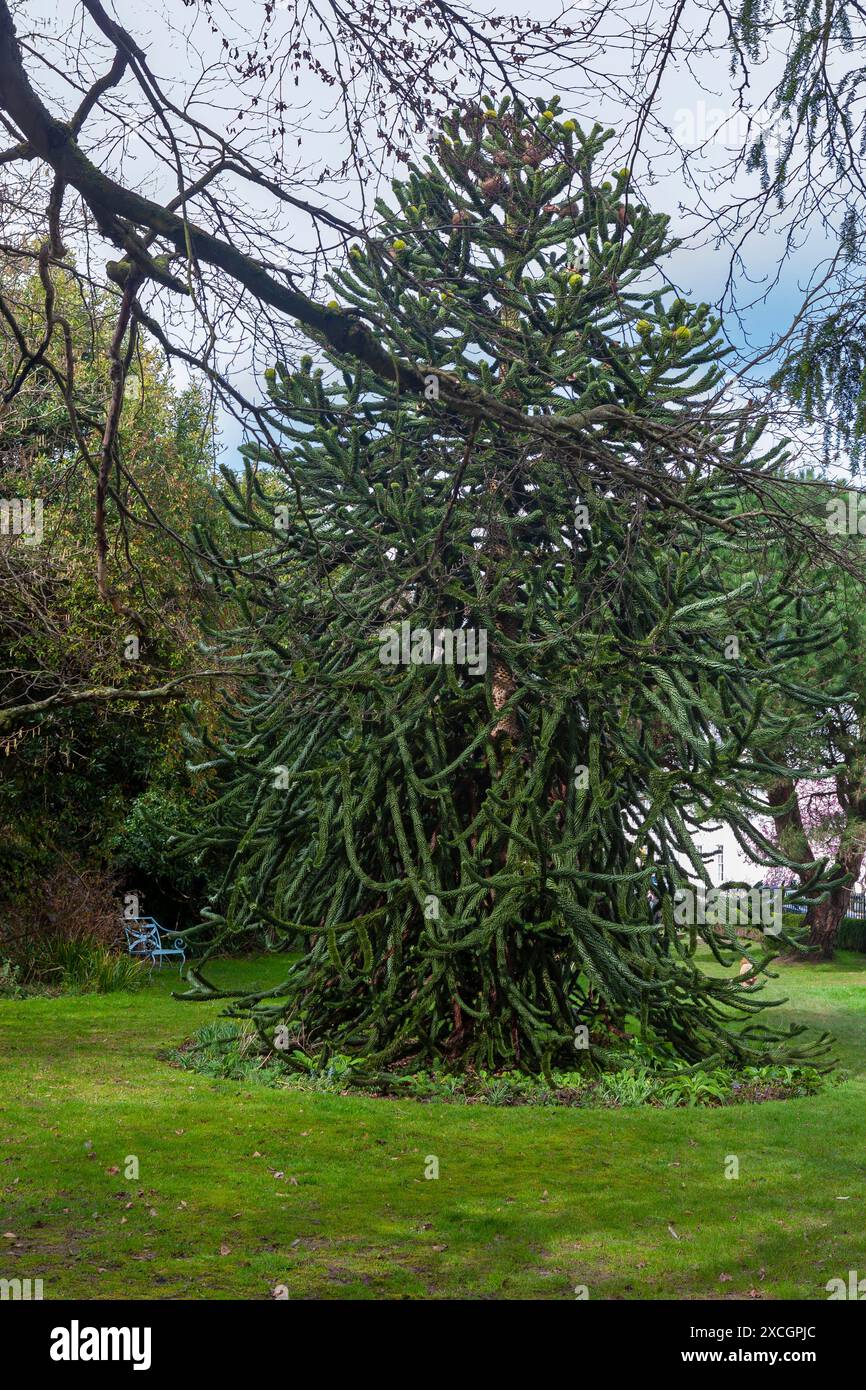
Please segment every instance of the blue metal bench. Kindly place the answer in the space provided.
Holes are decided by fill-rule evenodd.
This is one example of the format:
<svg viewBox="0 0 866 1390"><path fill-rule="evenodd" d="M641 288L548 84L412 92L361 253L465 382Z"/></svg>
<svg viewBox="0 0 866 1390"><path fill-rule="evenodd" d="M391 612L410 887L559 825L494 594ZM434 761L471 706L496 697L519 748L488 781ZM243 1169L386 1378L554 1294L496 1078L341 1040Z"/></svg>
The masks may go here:
<svg viewBox="0 0 866 1390"><path fill-rule="evenodd" d="M181 937L175 937L172 945L163 944L168 938L163 936L163 930L158 922L153 917L138 917L124 920L123 929L127 949L130 955L144 959L150 959L152 966L157 964L161 967L163 959L170 957L180 957L180 964L185 963L185 947Z"/></svg>

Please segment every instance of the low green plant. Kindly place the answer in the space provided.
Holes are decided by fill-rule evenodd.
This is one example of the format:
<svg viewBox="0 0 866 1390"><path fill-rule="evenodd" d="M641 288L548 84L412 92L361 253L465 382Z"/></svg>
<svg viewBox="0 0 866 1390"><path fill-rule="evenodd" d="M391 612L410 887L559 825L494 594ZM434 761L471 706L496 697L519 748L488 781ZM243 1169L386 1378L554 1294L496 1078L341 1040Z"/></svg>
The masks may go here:
<svg viewBox="0 0 866 1390"><path fill-rule="evenodd" d="M148 972L143 962L122 954L90 939L84 938L43 943L43 957L39 965L40 977L45 978L54 975L57 984L66 992L104 994L116 991L136 992L146 980Z"/></svg>
<svg viewBox="0 0 866 1390"><path fill-rule="evenodd" d="M691 1106L711 1104L714 1100L720 1104L728 1103L737 1083L733 1081L731 1072L723 1069L708 1071L701 1071L679 1075L664 1081L655 1088L655 1096L662 1104ZM772 1067L764 1070L773 1071Z"/></svg>
<svg viewBox="0 0 866 1390"><path fill-rule="evenodd" d="M20 979L20 968L8 959L0 959L0 998L11 999L20 999L25 997L26 991Z"/></svg>
<svg viewBox="0 0 866 1390"><path fill-rule="evenodd" d="M603 1103L625 1106L643 1105L649 1102L654 1092L653 1078L649 1070L643 1065L603 1074L597 1085L597 1093Z"/></svg>
<svg viewBox="0 0 866 1390"><path fill-rule="evenodd" d="M827 1081L816 1068L773 1064L736 1070L725 1067L681 1069L669 1057L655 1053L633 1038L623 1052L624 1064L609 1071L554 1071L544 1079L513 1070L490 1072L481 1069L449 1072L439 1067L410 1073L386 1072L374 1077L364 1074L362 1060L338 1054L318 1057L296 1049L285 1056L267 1048L251 1024L222 1020L202 1027L188 1043L168 1055L173 1064L210 1077L243 1081L280 1089L340 1093L350 1089L372 1095L485 1106L551 1106L693 1108L786 1099L816 1093Z"/></svg>

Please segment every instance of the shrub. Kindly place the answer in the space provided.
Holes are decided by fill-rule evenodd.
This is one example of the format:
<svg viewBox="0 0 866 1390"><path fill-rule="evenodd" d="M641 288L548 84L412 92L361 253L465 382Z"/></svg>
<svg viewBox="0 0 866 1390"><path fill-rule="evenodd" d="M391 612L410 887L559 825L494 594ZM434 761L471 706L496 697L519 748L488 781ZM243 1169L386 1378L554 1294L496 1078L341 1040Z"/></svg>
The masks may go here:
<svg viewBox="0 0 866 1390"><path fill-rule="evenodd" d="M17 971L15 979L28 988L43 983L54 987L100 991L135 988L142 977L139 964L120 951L121 907L113 877L106 871L65 861L30 896L29 902L8 906L0 932L0 949Z"/></svg>
<svg viewBox="0 0 866 1390"><path fill-rule="evenodd" d="M156 885L169 885L173 895L199 896L206 885L207 875L199 854L192 853L185 855L178 849L178 839L191 834L197 824L197 809L185 798L154 787L137 797L119 832L113 838L110 848L119 867L132 871Z"/></svg>
<svg viewBox="0 0 866 1390"><path fill-rule="evenodd" d="M20 981L20 968L7 959L1 959L0 964L0 998L13 999L19 999L25 997L26 991Z"/></svg>
<svg viewBox="0 0 866 1390"><path fill-rule="evenodd" d="M43 974L57 973L59 983L65 991L77 993L107 993L115 991L134 991L140 988L148 976L148 970L143 962L108 948L91 939L81 938L57 942L51 956L51 965L43 968Z"/></svg>
<svg viewBox="0 0 866 1390"><path fill-rule="evenodd" d="M837 936L837 946L842 949L866 952L866 919L861 919L846 917L840 924Z"/></svg>

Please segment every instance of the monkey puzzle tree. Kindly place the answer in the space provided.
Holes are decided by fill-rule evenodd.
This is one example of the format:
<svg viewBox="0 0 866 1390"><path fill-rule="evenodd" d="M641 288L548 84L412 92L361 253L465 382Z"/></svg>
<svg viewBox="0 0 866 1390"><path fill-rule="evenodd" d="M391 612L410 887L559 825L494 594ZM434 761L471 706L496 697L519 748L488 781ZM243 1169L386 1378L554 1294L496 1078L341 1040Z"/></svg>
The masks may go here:
<svg viewBox="0 0 866 1390"><path fill-rule="evenodd" d="M758 452L761 425L723 401L718 325L706 306L691 307L666 288L659 266L671 246L667 218L633 202L628 169L599 177L609 132L560 119L555 99L532 112L504 103L451 118L433 160L394 186L395 206L380 205L381 238L356 249L334 282L342 306L376 328L388 374L328 350L327 370L278 366L266 373L285 442L269 452L250 448L243 477L226 472L226 502L239 529L239 546L215 555L214 582L231 590L246 624L216 640L259 672L227 707L222 739L198 734L197 766L210 768L219 792L197 842L231 851L231 865L200 930L209 955L267 928L275 942L304 942L280 989L234 997L229 1007L295 1050L355 1055L371 1070L422 1060L541 1069L588 1055L598 1062L631 1026L689 1060L814 1056L813 1046L757 1024L762 1002L732 979L706 976L694 961L697 931L677 932L673 910L676 891L708 876L692 832L721 815L745 826L764 806L752 790L777 769L771 754L796 719L807 728L824 700L789 679L797 642L764 654L764 631L799 595L796 573L763 585L748 554L793 523L785 506L780 446ZM743 948L724 927L700 929L722 961L739 959ZM200 963L191 972L190 998L219 996Z"/></svg>

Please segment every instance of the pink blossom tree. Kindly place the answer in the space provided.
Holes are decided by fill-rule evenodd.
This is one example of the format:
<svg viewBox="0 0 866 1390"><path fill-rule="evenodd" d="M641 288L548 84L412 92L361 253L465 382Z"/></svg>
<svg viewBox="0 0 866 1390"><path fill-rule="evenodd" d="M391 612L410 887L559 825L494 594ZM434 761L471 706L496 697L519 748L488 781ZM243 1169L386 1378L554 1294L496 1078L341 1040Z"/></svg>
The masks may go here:
<svg viewBox="0 0 866 1390"><path fill-rule="evenodd" d="M839 800L834 778L802 780L794 784L797 798L797 809L810 851L810 861L824 858L836 859L845 824L845 814ZM793 887L802 880L793 869L783 866L774 866L765 873L764 882L767 887ZM768 819L761 828L767 836L779 843L776 822Z"/></svg>
<svg viewBox="0 0 866 1390"><path fill-rule="evenodd" d="M829 776L817 779L781 779L770 791L770 803L777 808L777 814L764 830L788 858L799 862L799 872L781 865L768 870L764 879L766 886L798 887L807 892L822 863L828 862L835 870L835 886L818 901L809 906L806 918L810 944L821 960L832 957L839 925L846 911L850 889L860 881L866 853L866 801L858 759Z"/></svg>

